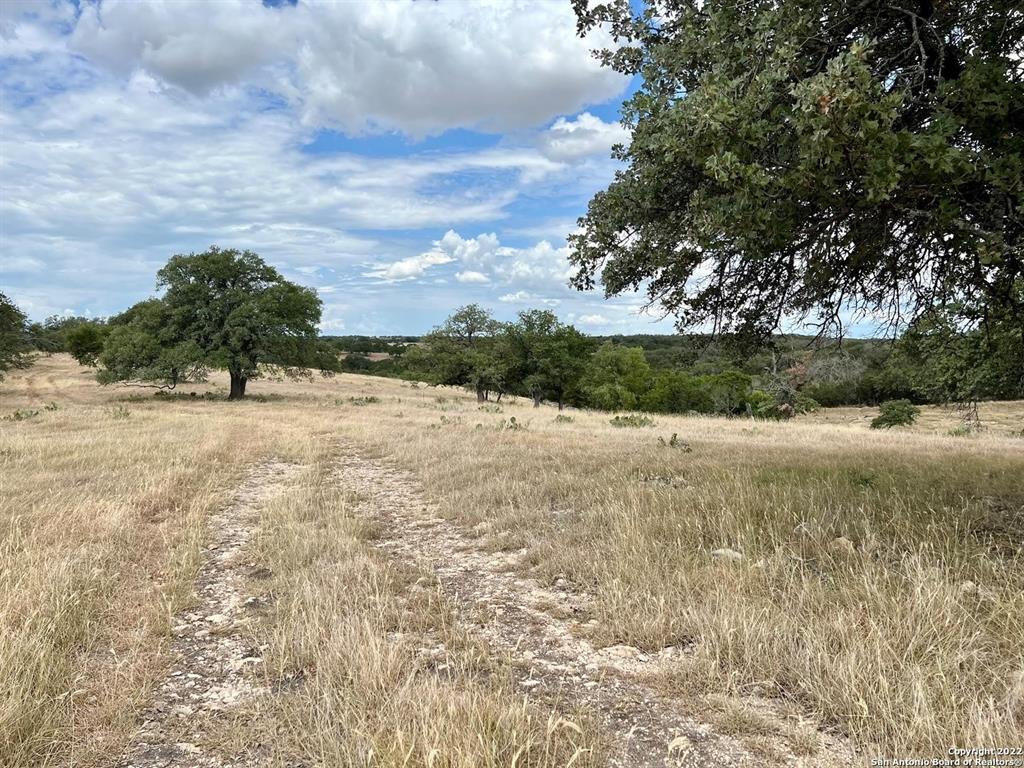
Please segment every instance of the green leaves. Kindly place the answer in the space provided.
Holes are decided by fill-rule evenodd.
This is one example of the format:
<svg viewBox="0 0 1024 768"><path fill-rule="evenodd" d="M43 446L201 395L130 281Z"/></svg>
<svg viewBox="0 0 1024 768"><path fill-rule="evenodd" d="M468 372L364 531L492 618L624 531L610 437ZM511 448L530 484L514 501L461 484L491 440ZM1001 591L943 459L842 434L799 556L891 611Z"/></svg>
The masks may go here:
<svg viewBox="0 0 1024 768"><path fill-rule="evenodd" d="M0 381L5 372L12 369L27 368L31 362L31 346L26 317L14 303L4 294L0 292Z"/></svg>
<svg viewBox="0 0 1024 768"><path fill-rule="evenodd" d="M785 318L804 318L838 329L845 311L858 310L893 319L956 300L973 307L976 316L996 307L1024 316L1024 310L1008 288L1024 271L1021 236L1024 225L1024 85L1018 60L1024 22L1013 3L993 1L967 4L850 4L817 0L788 3L679 2L635 15L628 3L575 4L582 31L603 23L617 30L629 55L609 54L608 63L642 75L642 86L623 106L633 139L621 155L626 165L607 190L594 196L579 233L570 238L577 288L589 288L600 279L609 295L643 287L684 325L701 324L763 338Z"/></svg>
<svg viewBox="0 0 1024 768"><path fill-rule="evenodd" d="M111 320L112 329L100 357L100 381L154 381L171 388L181 382L203 380L209 368L226 368L235 380L255 379L269 368L288 375L301 375L311 367L327 372L339 369L338 357L319 340L317 330L322 304L313 290L290 283L255 253L212 247L205 253L173 256L159 272L157 285L166 289L163 298L146 300Z"/></svg>

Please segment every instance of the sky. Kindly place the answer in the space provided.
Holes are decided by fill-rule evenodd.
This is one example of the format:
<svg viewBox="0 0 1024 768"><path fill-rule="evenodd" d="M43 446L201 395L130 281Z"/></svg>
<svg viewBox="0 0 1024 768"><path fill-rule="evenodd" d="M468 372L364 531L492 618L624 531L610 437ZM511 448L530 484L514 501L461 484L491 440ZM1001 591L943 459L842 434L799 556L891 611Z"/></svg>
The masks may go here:
<svg viewBox="0 0 1024 768"><path fill-rule="evenodd" d="M261 3L257 0L50 2L0 1L0 288L35 321L57 313L105 317L155 293L155 273L173 254L203 251L210 245L254 250L294 282L316 288L324 304L322 331L329 334L417 334L431 329L458 307L476 301L504 320L527 308L549 308L587 333L672 332L672 321L643 311L643 295L612 298L570 289L566 240L593 194L607 185L617 168L609 149L629 136L619 122L619 107L633 86L629 79L597 64L590 51L610 43L601 31L581 41L568 0L475 0Z"/></svg>

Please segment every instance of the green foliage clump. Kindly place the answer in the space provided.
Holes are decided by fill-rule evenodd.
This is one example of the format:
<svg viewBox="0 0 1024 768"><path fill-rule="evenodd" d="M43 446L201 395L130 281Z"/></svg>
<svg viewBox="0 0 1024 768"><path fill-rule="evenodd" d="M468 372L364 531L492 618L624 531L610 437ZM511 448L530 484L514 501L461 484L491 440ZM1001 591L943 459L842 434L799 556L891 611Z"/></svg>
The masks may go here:
<svg viewBox="0 0 1024 768"><path fill-rule="evenodd" d="M528 424L517 421L516 417L513 416L503 420L498 426L498 431L520 431L528 429Z"/></svg>
<svg viewBox="0 0 1024 768"><path fill-rule="evenodd" d="M0 380L2 380L5 372L10 370L27 368L32 362L32 349L26 315L5 295L0 292Z"/></svg>
<svg viewBox="0 0 1024 768"><path fill-rule="evenodd" d="M602 63L641 82L622 108L632 136L613 152L625 167L592 201L569 245L575 287L591 290L599 280L608 296L634 291L641 285L685 326L707 324L762 339L789 315L813 315L824 326L841 327L843 307L855 305L897 318L958 297L966 299L962 317L974 320L1006 311L1018 329L1024 326L1024 306L1011 292L1024 275L1020 254L1024 217L1021 179L1024 175L1020 106L1024 101L1019 55L1024 26L1019 0L980 0L968 3L718 2L579 2L573 3L581 36L599 27L614 30L615 46L599 52Z"/></svg>
<svg viewBox="0 0 1024 768"><path fill-rule="evenodd" d="M617 427L639 428L640 427L653 427L655 423L652 419L643 414L633 413L634 414L617 415L609 421L610 425Z"/></svg>
<svg viewBox="0 0 1024 768"><path fill-rule="evenodd" d="M907 399L887 401L881 404L879 416L875 417L870 424L871 428L878 429L913 425L921 410Z"/></svg>
<svg viewBox="0 0 1024 768"><path fill-rule="evenodd" d="M346 401L355 406L365 406L371 404L380 403L380 397L370 395L372 396L352 396Z"/></svg>
<svg viewBox="0 0 1024 768"><path fill-rule="evenodd" d="M573 416L562 414L557 414L554 419L554 423L559 424L565 424L574 423L575 419Z"/></svg>
<svg viewBox="0 0 1024 768"><path fill-rule="evenodd" d="M39 416L40 414L39 410L29 409L18 409L13 412L3 417L3 421L24 421Z"/></svg>
<svg viewBox="0 0 1024 768"><path fill-rule="evenodd" d="M77 324L68 329L65 335L65 341L66 351L71 354L74 359L82 365L95 368L99 362L110 327L104 323L92 321L85 321Z"/></svg>
<svg viewBox="0 0 1024 768"><path fill-rule="evenodd" d="M184 382L205 380L208 369L227 369L231 380L229 399L243 398L248 381L271 372L291 377L307 376L312 368L327 374L338 369L337 354L319 340L317 329L322 304L314 291L289 282L255 253L214 247L203 253L173 256L158 273L157 286L166 290L162 298L143 301L109 321L110 328L98 358L100 382L150 382L170 390Z"/></svg>

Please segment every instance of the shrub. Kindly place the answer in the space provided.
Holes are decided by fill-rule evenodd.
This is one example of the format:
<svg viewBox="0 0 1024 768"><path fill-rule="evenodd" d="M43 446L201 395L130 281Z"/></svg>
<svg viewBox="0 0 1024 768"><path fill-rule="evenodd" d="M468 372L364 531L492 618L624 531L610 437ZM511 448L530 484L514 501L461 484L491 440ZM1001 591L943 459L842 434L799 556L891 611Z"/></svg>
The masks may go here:
<svg viewBox="0 0 1024 768"><path fill-rule="evenodd" d="M654 421L648 417L642 414L628 414L624 415L617 415L608 422L613 426L618 427L650 427L654 426Z"/></svg>
<svg viewBox="0 0 1024 768"><path fill-rule="evenodd" d="M907 399L900 399L883 402L880 407L880 414L872 421L870 426L874 429L889 428L896 426L908 426L913 424L920 413L920 408L914 405Z"/></svg>
<svg viewBox="0 0 1024 768"><path fill-rule="evenodd" d="M358 406L364 406L366 405L380 402L379 398L375 396L364 396L360 397L349 397L348 400L351 404Z"/></svg>
<svg viewBox="0 0 1024 768"><path fill-rule="evenodd" d="M126 419L130 417L131 411L123 405L119 405L111 410L111 416L115 419Z"/></svg>
<svg viewBox="0 0 1024 768"><path fill-rule="evenodd" d="M518 422L514 416L504 420L499 424L498 429L500 431L518 431L527 429L527 425L521 422Z"/></svg>
<svg viewBox="0 0 1024 768"><path fill-rule="evenodd" d="M3 420L8 421L23 421L38 416L40 412L38 410L26 409L19 409L8 415L3 417Z"/></svg>
<svg viewBox="0 0 1024 768"><path fill-rule="evenodd" d="M782 418L782 414L779 408L779 404L771 394L762 390L754 390L748 397L748 411L751 416L762 419L778 419Z"/></svg>
<svg viewBox="0 0 1024 768"><path fill-rule="evenodd" d="M575 420L573 416L566 415L562 414L557 414L553 421L557 424L562 424L573 423Z"/></svg>
<svg viewBox="0 0 1024 768"><path fill-rule="evenodd" d="M813 413L817 411L821 408L821 404L814 398L807 394L801 392L797 394L793 404L795 413L800 414Z"/></svg>
<svg viewBox="0 0 1024 768"><path fill-rule="evenodd" d="M478 410L490 413L502 413L503 410L501 406L497 405L492 405L487 404L478 406Z"/></svg>
<svg viewBox="0 0 1024 768"><path fill-rule="evenodd" d="M968 437L975 434L979 430L979 426L976 424L965 422L959 425L948 432L948 435L952 437Z"/></svg>

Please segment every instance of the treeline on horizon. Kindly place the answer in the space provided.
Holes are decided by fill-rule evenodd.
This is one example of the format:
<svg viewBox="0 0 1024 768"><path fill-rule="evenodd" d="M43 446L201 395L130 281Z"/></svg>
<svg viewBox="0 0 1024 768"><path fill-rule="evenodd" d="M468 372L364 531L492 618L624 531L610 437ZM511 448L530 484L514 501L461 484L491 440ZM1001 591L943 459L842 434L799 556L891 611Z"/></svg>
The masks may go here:
<svg viewBox="0 0 1024 768"><path fill-rule="evenodd" d="M456 310L443 324L424 336L323 336L323 340L340 355L340 371L464 387L475 391L482 403L511 395L578 407L672 413L704 413L782 418L822 406L877 405L888 400L907 399L918 404L1024 398L1024 367L1015 338L959 332L935 315L911 326L899 339L824 340L802 335L777 335L754 348L726 337L692 334L586 336L548 310L524 310L514 322L500 322L476 304ZM89 365L107 332L107 320L56 316L27 326L33 348L45 353L68 352Z"/></svg>
<svg viewBox="0 0 1024 768"><path fill-rule="evenodd" d="M960 331L949 312L938 310L922 316L898 339L819 339L809 335L779 334L754 347L737 339L703 334L585 336L547 310L527 310L511 323L501 323L475 304L456 311L446 322L426 336L326 336L326 341L343 354L342 371L471 387L482 401L509 394L597 409L785 416L822 406L873 405L903 398L917 404L968 403L984 399L1024 399L1024 353L1018 329L994 323L984 330Z"/></svg>

